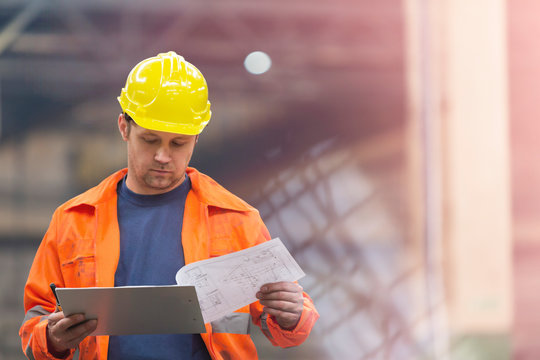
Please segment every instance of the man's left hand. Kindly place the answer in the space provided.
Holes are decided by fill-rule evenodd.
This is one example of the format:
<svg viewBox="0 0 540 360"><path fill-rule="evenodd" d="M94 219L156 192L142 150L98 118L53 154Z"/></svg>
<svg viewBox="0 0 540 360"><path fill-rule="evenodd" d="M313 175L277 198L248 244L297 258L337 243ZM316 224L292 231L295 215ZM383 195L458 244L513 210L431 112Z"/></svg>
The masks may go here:
<svg viewBox="0 0 540 360"><path fill-rule="evenodd" d="M278 324L284 329L293 329L297 324L301 316L303 309L303 288L299 285L293 282L277 282L263 285L260 290L256 295L260 302L264 307L263 311L270 315L274 316Z"/></svg>

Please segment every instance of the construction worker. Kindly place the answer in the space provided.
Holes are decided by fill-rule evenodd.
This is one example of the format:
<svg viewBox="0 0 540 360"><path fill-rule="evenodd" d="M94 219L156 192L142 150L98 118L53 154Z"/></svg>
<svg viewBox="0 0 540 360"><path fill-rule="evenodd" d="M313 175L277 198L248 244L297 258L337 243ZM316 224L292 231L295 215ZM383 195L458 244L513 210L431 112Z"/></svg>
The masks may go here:
<svg viewBox="0 0 540 360"><path fill-rule="evenodd" d="M257 351L247 331L250 320L259 326L272 344L283 347L299 345L306 339L319 316L310 298L296 282L280 282L263 285L257 295L258 301L206 326L206 333L120 336L90 336L100 320L88 320L81 314L66 316L55 308L56 302L48 284L53 283L60 287L98 287L175 284L175 274L183 265L247 248L268 240L270 236L256 209L226 190L209 177L188 166L196 143L211 116L207 85L199 70L174 52L167 52L142 61L132 69L118 99L123 110L118 119L118 127L122 138L127 144L127 168L112 174L95 187L61 205L56 211L34 259L25 288L24 303L26 315L20 330L23 351L29 359L81 358L92 359L257 359Z"/></svg>

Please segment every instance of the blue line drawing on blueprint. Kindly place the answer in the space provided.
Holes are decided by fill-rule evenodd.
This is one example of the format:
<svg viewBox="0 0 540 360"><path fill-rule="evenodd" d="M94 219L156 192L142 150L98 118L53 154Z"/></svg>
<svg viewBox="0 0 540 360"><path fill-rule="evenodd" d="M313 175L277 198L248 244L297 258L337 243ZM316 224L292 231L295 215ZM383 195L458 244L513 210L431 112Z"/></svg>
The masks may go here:
<svg viewBox="0 0 540 360"><path fill-rule="evenodd" d="M279 258L279 252L274 253L272 248L263 250L260 254L256 254L252 256L246 255L239 264L223 275L222 280L225 285L230 284L234 286L238 286L241 290L241 295L249 296L253 290L258 291L261 285L268 283L279 281L292 275L292 271L288 267L286 262Z"/></svg>
<svg viewBox="0 0 540 360"><path fill-rule="evenodd" d="M223 295L219 290L202 266L197 266L186 271L187 278L183 279L185 285L189 284L195 286L198 296L199 304L201 308L201 311L209 314L213 314L219 311L220 308L226 304L226 300Z"/></svg>
<svg viewBox="0 0 540 360"><path fill-rule="evenodd" d="M196 287L198 298L205 323L215 320L257 300L255 294L263 284L281 281L296 281L305 275L278 237L269 241L247 249L215 258L204 260L187 265L178 271L176 278L178 285L192 285Z"/></svg>

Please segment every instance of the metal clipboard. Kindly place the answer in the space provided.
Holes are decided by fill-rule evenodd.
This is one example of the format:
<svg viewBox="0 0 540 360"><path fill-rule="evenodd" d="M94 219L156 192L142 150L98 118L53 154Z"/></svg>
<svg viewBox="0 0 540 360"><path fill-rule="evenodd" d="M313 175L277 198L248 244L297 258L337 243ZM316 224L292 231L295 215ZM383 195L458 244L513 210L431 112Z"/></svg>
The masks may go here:
<svg viewBox="0 0 540 360"><path fill-rule="evenodd" d="M98 319L97 329L90 335L124 335L147 334L198 333L205 333L206 331L197 296L195 286L185 286L171 285L169 286L136 286L114 287L66 288L56 288L56 292L65 315L84 313L88 319Z"/></svg>

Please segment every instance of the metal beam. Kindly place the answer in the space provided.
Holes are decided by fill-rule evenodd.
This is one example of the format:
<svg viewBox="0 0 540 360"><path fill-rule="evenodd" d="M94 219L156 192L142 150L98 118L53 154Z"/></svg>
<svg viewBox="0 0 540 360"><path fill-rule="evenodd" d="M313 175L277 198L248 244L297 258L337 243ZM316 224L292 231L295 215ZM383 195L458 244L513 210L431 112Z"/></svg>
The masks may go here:
<svg viewBox="0 0 540 360"><path fill-rule="evenodd" d="M43 6L43 0L34 0L27 5L11 22L4 27L0 33L0 56L4 52L17 37L26 27L40 12Z"/></svg>

